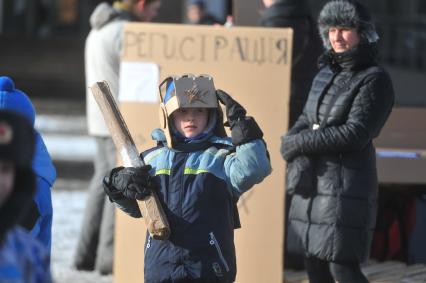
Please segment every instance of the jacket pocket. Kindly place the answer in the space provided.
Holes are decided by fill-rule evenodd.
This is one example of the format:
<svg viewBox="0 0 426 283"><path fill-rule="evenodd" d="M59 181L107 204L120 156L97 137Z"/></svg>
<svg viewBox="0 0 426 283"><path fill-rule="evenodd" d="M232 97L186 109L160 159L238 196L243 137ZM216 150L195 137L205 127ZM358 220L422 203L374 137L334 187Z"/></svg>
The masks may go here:
<svg viewBox="0 0 426 283"><path fill-rule="evenodd" d="M210 239L209 244L216 249L217 254L226 271L227 272L231 271L230 270L229 266L222 252L220 245L215 236L213 232L210 232L209 235L210 235ZM217 274L216 269L219 269L212 266Z"/></svg>

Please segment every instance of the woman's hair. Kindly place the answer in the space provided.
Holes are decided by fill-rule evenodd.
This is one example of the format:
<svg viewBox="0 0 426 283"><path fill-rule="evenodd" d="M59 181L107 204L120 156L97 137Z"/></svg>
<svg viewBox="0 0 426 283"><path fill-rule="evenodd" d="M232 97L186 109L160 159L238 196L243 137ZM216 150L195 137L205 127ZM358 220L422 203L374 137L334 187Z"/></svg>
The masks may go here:
<svg viewBox="0 0 426 283"><path fill-rule="evenodd" d="M341 27L354 28L357 30L362 41L369 43L374 43L378 41L379 37L377 34L373 20L369 12L365 6L354 0L334 0L329 2L324 6L319 15L318 22L319 32L326 50L332 49L328 36L329 29L336 26Z"/></svg>

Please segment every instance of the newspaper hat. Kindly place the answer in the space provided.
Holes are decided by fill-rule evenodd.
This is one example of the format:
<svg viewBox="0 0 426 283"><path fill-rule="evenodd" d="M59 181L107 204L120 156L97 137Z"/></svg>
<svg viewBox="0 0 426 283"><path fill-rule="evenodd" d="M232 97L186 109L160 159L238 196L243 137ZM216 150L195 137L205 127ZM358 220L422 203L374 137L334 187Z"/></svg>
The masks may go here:
<svg viewBox="0 0 426 283"><path fill-rule="evenodd" d="M160 103L160 111L159 115L161 128L163 129L166 136L167 142L169 147L173 148L173 141L171 129L172 126L169 119L174 111L181 108L205 108L213 110L209 113L214 113L214 119L209 115L209 123L215 123L212 126L214 133L219 136L225 136L226 134L223 125L223 114L218 102L216 94L216 90L211 76L205 75L196 76L192 74L186 74L181 76L169 76L159 85Z"/></svg>

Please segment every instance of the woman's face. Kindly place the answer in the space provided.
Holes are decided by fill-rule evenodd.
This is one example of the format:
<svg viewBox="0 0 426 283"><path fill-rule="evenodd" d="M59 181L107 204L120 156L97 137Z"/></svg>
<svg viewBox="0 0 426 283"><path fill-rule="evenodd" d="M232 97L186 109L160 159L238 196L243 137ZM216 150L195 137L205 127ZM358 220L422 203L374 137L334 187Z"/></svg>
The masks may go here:
<svg viewBox="0 0 426 283"><path fill-rule="evenodd" d="M335 52L337 53L341 53L349 50L353 48L359 44L360 40L357 30L355 28L337 27L331 27L329 30L328 36L332 47Z"/></svg>
<svg viewBox="0 0 426 283"><path fill-rule="evenodd" d="M0 161L0 207L3 205L8 198L12 191L14 186L15 174L15 168L13 164L13 163L5 161Z"/></svg>
<svg viewBox="0 0 426 283"><path fill-rule="evenodd" d="M208 121L208 109L204 108L180 108L172 113L172 115L174 126L178 131L181 134L187 138L191 138L196 136L202 132L206 128Z"/></svg>

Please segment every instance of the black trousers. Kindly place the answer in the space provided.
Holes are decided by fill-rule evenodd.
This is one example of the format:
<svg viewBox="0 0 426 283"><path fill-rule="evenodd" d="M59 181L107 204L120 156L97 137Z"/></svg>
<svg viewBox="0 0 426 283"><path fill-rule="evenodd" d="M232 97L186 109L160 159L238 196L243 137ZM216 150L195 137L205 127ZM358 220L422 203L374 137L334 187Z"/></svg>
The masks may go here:
<svg viewBox="0 0 426 283"><path fill-rule="evenodd" d="M359 263L337 263L329 262L313 257L305 258L305 265L308 275L310 283L334 283L336 282L341 283L368 283L369 281L361 271Z"/></svg>

